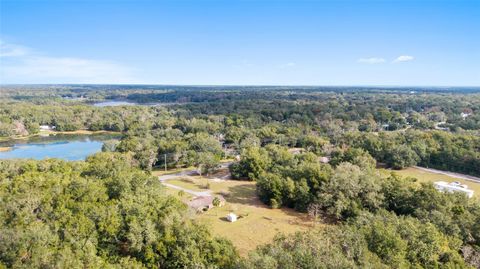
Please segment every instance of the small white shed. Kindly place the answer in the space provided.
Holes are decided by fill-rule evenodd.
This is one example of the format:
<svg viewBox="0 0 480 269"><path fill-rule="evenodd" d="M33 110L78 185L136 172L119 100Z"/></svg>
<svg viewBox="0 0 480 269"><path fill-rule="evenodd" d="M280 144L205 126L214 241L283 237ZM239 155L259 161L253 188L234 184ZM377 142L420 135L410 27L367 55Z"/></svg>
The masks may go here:
<svg viewBox="0 0 480 269"><path fill-rule="evenodd" d="M230 222L234 222L237 221L237 215L233 213L229 213L227 216L227 220Z"/></svg>

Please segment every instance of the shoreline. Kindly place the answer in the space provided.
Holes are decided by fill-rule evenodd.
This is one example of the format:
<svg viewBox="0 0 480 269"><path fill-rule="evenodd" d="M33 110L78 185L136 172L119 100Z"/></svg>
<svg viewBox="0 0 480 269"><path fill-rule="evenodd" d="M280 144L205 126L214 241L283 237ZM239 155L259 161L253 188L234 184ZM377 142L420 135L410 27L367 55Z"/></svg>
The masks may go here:
<svg viewBox="0 0 480 269"><path fill-rule="evenodd" d="M6 152L12 150L12 147L0 147L0 152Z"/></svg>
<svg viewBox="0 0 480 269"><path fill-rule="evenodd" d="M81 130L77 130L75 131L41 131L38 133L25 136L4 137L0 138L0 142L6 142L16 140L26 140L35 137L49 136L62 135L84 135L105 134L122 134L122 132L112 131L101 130L99 131ZM0 147L0 152L7 151L11 149L11 147Z"/></svg>

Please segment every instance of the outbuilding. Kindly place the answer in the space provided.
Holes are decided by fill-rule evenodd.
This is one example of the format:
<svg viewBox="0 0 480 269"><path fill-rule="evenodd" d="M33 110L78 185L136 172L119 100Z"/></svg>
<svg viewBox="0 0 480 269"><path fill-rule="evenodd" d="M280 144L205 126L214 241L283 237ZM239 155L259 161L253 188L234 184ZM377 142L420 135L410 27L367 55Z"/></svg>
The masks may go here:
<svg viewBox="0 0 480 269"><path fill-rule="evenodd" d="M40 125L39 128L40 130L49 131L56 129L56 126L44 125Z"/></svg>
<svg viewBox="0 0 480 269"><path fill-rule="evenodd" d="M237 215L233 213L229 213L227 216L227 220L230 222L234 222L237 221Z"/></svg>

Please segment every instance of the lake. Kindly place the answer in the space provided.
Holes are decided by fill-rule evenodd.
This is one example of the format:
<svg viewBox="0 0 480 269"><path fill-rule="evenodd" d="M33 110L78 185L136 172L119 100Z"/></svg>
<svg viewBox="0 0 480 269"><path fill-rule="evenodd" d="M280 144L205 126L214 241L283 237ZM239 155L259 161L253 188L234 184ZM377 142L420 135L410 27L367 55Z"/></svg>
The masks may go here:
<svg viewBox="0 0 480 269"><path fill-rule="evenodd" d="M143 106L167 106L177 104L175 103L169 103L149 102L141 102L141 103L133 101L117 100L105 100L107 101L95 102L97 103L92 103L93 106L98 107L105 107L126 106L136 106L134 105Z"/></svg>
<svg viewBox="0 0 480 269"><path fill-rule="evenodd" d="M0 152L0 159L35 159L39 160L47 158L57 158L70 161L85 160L86 157L100 151L103 145L104 141L112 139L119 139L120 135L102 134L100 135L58 135L46 137L36 137L26 140L14 140L0 143L0 147L11 147L11 150Z"/></svg>
<svg viewBox="0 0 480 269"><path fill-rule="evenodd" d="M93 106L100 107L120 106L128 106L137 105L137 103L124 101L118 101L112 100L114 101L106 101L95 103L94 102Z"/></svg>

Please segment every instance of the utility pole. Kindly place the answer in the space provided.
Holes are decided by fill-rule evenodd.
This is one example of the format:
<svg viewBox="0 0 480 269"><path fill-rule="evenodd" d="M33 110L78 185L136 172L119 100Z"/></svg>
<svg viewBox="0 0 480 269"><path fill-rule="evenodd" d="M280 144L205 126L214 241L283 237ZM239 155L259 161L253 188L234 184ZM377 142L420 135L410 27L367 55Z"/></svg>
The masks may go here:
<svg viewBox="0 0 480 269"><path fill-rule="evenodd" d="M165 173L167 170L167 163L166 158L167 160L167 154L164 154L164 163Z"/></svg>

